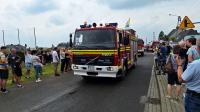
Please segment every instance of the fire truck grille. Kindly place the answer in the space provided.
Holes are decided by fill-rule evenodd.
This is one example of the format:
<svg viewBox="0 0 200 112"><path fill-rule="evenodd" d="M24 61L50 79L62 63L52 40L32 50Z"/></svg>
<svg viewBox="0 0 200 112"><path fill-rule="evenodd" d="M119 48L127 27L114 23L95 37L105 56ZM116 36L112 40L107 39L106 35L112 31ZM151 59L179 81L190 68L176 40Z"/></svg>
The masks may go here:
<svg viewBox="0 0 200 112"><path fill-rule="evenodd" d="M73 64L82 65L87 65L85 64L89 65L104 66L113 66L114 64L114 56L101 56L97 58L97 56L74 56L73 59Z"/></svg>

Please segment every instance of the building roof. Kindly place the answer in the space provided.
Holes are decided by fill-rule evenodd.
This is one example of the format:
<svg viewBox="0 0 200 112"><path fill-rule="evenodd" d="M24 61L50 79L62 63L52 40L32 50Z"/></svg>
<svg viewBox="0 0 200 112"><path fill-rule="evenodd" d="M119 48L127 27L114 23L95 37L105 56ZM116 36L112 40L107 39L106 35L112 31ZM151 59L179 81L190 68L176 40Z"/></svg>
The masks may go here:
<svg viewBox="0 0 200 112"><path fill-rule="evenodd" d="M190 39L188 38L193 38L193 37L197 39L200 39L200 35L187 35L189 36L185 36L184 39L185 40Z"/></svg>
<svg viewBox="0 0 200 112"><path fill-rule="evenodd" d="M178 29L174 29L166 36L171 37L176 37L177 39L177 41L183 40L185 36L192 35L199 35L199 32L198 34L197 30L190 29L188 30L183 31L183 30Z"/></svg>
<svg viewBox="0 0 200 112"><path fill-rule="evenodd" d="M178 42L179 41L184 39L185 36L192 35L199 35L199 32L198 34L197 30L190 29L188 30L183 31L180 33L179 34L177 37Z"/></svg>
<svg viewBox="0 0 200 112"><path fill-rule="evenodd" d="M174 29L166 36L169 37L177 37L177 35L178 35L183 31L179 29Z"/></svg>

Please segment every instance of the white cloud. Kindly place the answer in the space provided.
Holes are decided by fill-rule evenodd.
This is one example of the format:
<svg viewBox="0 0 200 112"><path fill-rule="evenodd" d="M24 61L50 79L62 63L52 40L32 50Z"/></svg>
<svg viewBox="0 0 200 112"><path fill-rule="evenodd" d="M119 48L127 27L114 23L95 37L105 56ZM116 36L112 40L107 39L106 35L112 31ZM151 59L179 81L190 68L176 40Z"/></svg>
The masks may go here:
<svg viewBox="0 0 200 112"><path fill-rule="evenodd" d="M200 8L200 1L194 0L177 0L179 1L171 0L167 1L163 0L159 3L158 0L152 4L146 3L147 5L140 7L123 9L125 8L119 8L116 10L112 8L104 3L102 3L98 0L81 0L77 1L71 0L52 0L48 1L38 0L34 2L36 0L19 0L15 1L7 0L0 0L0 28L5 30L5 38L7 44L17 44L17 28L21 29L20 30L21 43L24 44L26 43L30 46L34 47L33 27L36 27L36 31L38 43L39 46L49 46L49 47L53 44L55 45L63 41L65 42L69 40L68 36L70 32L74 32L77 27L85 21L92 22L102 23L111 22L118 22L121 28L124 26L129 17L132 18L133 24L133 28L136 29L137 33L140 37L152 39L153 31L157 34L162 30L167 33L176 26L177 22L177 17L169 16L168 13L174 13L182 16L188 15L192 21L199 21L200 15L198 15ZM0 41L0 45L2 45L2 41ZM51 8L51 4L54 3ZM30 11L31 8L34 11ZM146 2L143 0L144 3ZM1 34L0 37L1 40Z"/></svg>

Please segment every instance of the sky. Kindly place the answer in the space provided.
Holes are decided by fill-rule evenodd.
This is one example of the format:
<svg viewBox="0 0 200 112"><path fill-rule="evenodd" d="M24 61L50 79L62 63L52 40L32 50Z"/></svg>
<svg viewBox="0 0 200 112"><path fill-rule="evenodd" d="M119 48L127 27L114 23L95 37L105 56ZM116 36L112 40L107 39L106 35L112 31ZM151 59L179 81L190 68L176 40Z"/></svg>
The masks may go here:
<svg viewBox="0 0 200 112"><path fill-rule="evenodd" d="M34 47L34 34L33 32L34 26L36 30L37 45L41 47L51 47L52 45L56 45L61 42L65 42L69 41L69 33L74 32L76 28L77 28L86 21L90 23L96 22L97 24L104 23L114 22L118 22L119 27L123 28L128 19L131 18L131 27L136 31L138 36L146 41L152 41L153 37L153 32L155 32L156 38L162 29L167 35L177 24L177 16L169 16L169 13L183 17L187 16L194 22L200 22L200 14L199 16L200 8L200 0L0 0L0 31L4 30L5 44L18 44L17 29L21 32L19 33L20 41L22 45L26 44L30 47ZM0 32L0 46L3 46L2 32ZM200 29L200 25L196 25L195 29L199 31Z"/></svg>

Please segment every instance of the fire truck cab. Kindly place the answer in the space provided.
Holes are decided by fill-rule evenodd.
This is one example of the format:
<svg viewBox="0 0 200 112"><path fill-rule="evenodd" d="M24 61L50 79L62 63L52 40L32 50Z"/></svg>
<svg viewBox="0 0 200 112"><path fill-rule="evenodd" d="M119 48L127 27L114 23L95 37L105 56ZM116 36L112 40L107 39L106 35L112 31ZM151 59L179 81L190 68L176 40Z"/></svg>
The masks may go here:
<svg viewBox="0 0 200 112"><path fill-rule="evenodd" d="M124 77L126 74L128 69L129 69L135 65L137 61L137 40L135 35L135 31L132 29L121 29L117 27L117 23L110 23L103 26L102 25L98 27L97 28L96 24L90 25L81 25L81 28L77 29L76 29L73 41L73 44L71 52L72 52L72 69L75 75L83 76L84 78L91 77L109 77L113 78Z"/></svg>
<svg viewBox="0 0 200 112"><path fill-rule="evenodd" d="M138 46L138 54L141 54L139 55L144 56L144 43L143 39L139 39L139 37L137 42Z"/></svg>

